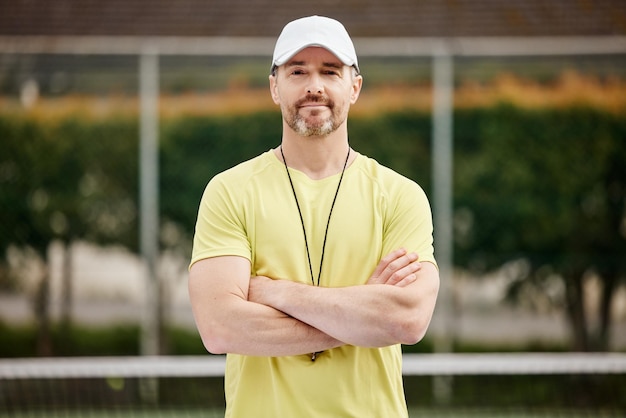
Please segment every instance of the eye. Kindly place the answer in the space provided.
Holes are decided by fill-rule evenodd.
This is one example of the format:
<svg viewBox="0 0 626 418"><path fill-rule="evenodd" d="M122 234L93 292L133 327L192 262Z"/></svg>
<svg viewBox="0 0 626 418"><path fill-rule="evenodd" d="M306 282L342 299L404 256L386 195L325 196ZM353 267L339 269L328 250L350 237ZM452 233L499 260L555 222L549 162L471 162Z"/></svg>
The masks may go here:
<svg viewBox="0 0 626 418"><path fill-rule="evenodd" d="M324 68L323 68L321 73L326 76L335 77L342 77L343 73L341 67L333 65L329 65Z"/></svg>

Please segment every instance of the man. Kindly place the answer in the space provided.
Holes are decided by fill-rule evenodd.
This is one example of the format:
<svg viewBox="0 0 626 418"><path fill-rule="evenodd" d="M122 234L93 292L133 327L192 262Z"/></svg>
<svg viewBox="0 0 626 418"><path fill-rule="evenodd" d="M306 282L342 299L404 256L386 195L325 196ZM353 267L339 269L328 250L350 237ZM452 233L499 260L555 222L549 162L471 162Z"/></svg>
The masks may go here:
<svg viewBox="0 0 626 418"><path fill-rule="evenodd" d="M431 213L426 196L418 185L349 148L347 118L350 106L356 102L363 85L352 40L341 23L328 18L315 16L292 21L284 28L276 43L269 80L271 95L283 115L283 134L280 146L214 177L208 184L200 204L189 279L190 296L197 326L207 350L214 353L227 353L225 383L226 417L282 418L321 417L404 417L408 416L402 385L400 344L414 344L424 336L432 315L440 281L433 254Z"/></svg>

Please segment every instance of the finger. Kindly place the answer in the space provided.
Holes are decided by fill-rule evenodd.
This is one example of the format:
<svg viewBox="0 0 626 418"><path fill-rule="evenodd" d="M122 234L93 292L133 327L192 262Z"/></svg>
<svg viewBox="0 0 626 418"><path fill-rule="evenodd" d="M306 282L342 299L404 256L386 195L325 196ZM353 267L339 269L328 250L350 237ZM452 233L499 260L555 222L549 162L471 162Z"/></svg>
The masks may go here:
<svg viewBox="0 0 626 418"><path fill-rule="evenodd" d="M403 272L406 272L405 268L413 263L417 262L419 256L415 253L409 253L397 258L388 264L384 271L380 275L384 283L388 283L390 281L396 282L400 280L403 276Z"/></svg>
<svg viewBox="0 0 626 418"><path fill-rule="evenodd" d="M388 277L382 277L385 271L388 271L389 264L400 257L404 256L406 253L406 249L400 248L388 254L380 260L377 266L368 281L368 283L372 284L379 283L384 283Z"/></svg>
<svg viewBox="0 0 626 418"><path fill-rule="evenodd" d="M415 274L411 274L407 276L406 276L400 281L393 286L400 287L405 287L413 283L417 280L417 275Z"/></svg>
<svg viewBox="0 0 626 418"><path fill-rule="evenodd" d="M399 285L402 283L403 286L412 283L417 278L411 276L415 275L421 268L421 263L418 261L414 261L393 273L385 283L386 284L395 285Z"/></svg>
<svg viewBox="0 0 626 418"><path fill-rule="evenodd" d="M395 284L396 287L405 287L410 285L416 281L417 281L418 277L417 273L418 273L419 269L415 272L405 276L402 280ZM420 270L421 268L421 263L420 265Z"/></svg>
<svg viewBox="0 0 626 418"><path fill-rule="evenodd" d="M379 275L383 273L389 266L395 262L400 258L406 255L406 251L403 247L388 254L382 258L377 267L377 269L380 268Z"/></svg>

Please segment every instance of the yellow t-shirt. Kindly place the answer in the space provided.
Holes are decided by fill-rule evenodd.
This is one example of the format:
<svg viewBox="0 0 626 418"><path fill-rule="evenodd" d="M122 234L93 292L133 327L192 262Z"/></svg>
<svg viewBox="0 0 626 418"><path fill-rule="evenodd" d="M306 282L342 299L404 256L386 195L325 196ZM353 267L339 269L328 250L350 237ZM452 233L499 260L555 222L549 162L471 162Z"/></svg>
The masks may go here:
<svg viewBox="0 0 626 418"><path fill-rule="evenodd" d="M378 348L367 348L348 345L323 352L313 363L308 355L277 357L228 355L225 379L226 417L244 418L341 417L407 417L407 412L402 383L400 345ZM249 258L252 268L251 274L312 284L300 217L284 165L269 151L215 176L208 184L200 203L191 263L210 257L232 255ZM419 254L420 260L434 263L431 211L426 195L416 183L364 156L359 155L346 170L331 218L324 257L320 286L339 287L364 284L382 257L400 246ZM339 179L340 174L320 180L311 180L304 173L290 169L305 225L314 277L317 281L326 224Z"/></svg>

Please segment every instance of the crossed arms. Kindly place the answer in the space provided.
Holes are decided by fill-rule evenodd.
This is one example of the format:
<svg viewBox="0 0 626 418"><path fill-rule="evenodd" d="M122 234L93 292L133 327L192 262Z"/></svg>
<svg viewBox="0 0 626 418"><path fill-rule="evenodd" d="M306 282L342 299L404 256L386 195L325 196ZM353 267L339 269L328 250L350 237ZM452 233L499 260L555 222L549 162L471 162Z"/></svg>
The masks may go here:
<svg viewBox="0 0 626 418"><path fill-rule="evenodd" d="M249 260L241 257L227 256L204 259L195 263L190 269L189 290L193 313L204 345L212 353L230 353L260 356L280 356L304 354L321 351L347 344L370 347L378 347L401 343L414 344L424 336L432 317L439 285L439 275L435 266L428 262L420 263L417 255L400 249L392 252L383 258L365 285L336 288L319 287L283 280L274 280L263 276L251 277Z"/></svg>

